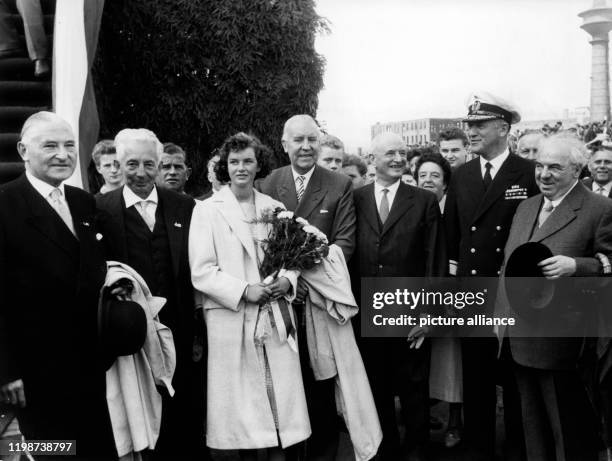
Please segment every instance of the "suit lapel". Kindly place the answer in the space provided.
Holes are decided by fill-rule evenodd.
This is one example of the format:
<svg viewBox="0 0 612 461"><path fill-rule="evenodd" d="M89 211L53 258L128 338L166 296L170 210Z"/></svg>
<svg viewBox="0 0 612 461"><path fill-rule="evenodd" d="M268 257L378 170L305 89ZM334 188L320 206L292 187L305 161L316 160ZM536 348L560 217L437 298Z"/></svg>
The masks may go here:
<svg viewBox="0 0 612 461"><path fill-rule="evenodd" d="M383 226L382 235L384 235L408 210L414 206L413 198L414 194L410 186L407 185L400 181L398 189L394 198L392 206L388 217Z"/></svg>
<svg viewBox="0 0 612 461"><path fill-rule="evenodd" d="M295 212L298 205L297 202L297 196L291 168L289 165L282 171L280 180L276 187L277 199L285 205L287 209Z"/></svg>
<svg viewBox="0 0 612 461"><path fill-rule="evenodd" d="M27 221L43 235L72 257L78 258L78 241L68 228L61 218L46 200L37 192L24 175L23 179L24 197L32 212L32 216L28 217ZM71 214L76 223L76 218L71 208Z"/></svg>
<svg viewBox="0 0 612 461"><path fill-rule="evenodd" d="M320 167L315 166L314 170L303 196L296 209L295 212L298 216L308 219L311 213L320 202L325 194L325 191L322 186L322 180L320 172Z"/></svg>
<svg viewBox="0 0 612 461"><path fill-rule="evenodd" d="M536 229L532 238L533 241L541 241L562 229L576 218L576 211L581 208L584 199L583 195L586 191L579 182L552 213L540 228Z"/></svg>
<svg viewBox="0 0 612 461"><path fill-rule="evenodd" d="M128 186L123 186L116 190L105 194L110 204L108 208L108 212L114 221L119 231L119 235L122 255L127 261L127 240L125 224L125 215L124 215L126 206L123 197L123 188Z"/></svg>
<svg viewBox="0 0 612 461"><path fill-rule="evenodd" d="M159 200L162 207L163 217L169 245L174 276L177 277L179 267L182 245L186 223L182 221L183 211L181 204L172 194L168 194L163 188L157 188Z"/></svg>
<svg viewBox="0 0 612 461"><path fill-rule="evenodd" d="M234 232L251 258L257 262L257 256L253 239L248 223L236 198L229 187L225 187L218 192L213 200L217 203L218 209L230 227Z"/></svg>
<svg viewBox="0 0 612 461"><path fill-rule="evenodd" d="M364 187L364 190L361 196L362 205L359 206L360 210L358 210L364 214L366 220L376 235L380 234L379 223L379 219L378 210L376 206L374 187L374 182Z"/></svg>
<svg viewBox="0 0 612 461"><path fill-rule="evenodd" d="M513 181L519 176L521 172L515 168L514 156L510 154L497 173L479 205L474 217L472 221L476 220L489 209L506 190ZM478 167L478 177L482 179L480 168L480 161L474 162Z"/></svg>

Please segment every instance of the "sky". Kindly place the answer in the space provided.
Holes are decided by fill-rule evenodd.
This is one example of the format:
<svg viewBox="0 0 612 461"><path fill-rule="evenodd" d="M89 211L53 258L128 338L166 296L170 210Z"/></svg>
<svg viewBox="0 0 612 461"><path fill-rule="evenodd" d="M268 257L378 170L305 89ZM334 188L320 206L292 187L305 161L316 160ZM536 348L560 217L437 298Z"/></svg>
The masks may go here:
<svg viewBox="0 0 612 461"><path fill-rule="evenodd" d="M518 107L524 120L537 120L562 117L564 109L589 106L591 51L588 34L581 29L582 20L577 14L593 6L593 0L317 0L317 12L329 20L331 32L317 37L316 50L326 58L324 88L319 95L318 120L344 141L350 153L358 147L368 148L370 143L370 126L376 123L428 117L459 117L465 115L468 96L475 91L488 91L512 102Z"/></svg>

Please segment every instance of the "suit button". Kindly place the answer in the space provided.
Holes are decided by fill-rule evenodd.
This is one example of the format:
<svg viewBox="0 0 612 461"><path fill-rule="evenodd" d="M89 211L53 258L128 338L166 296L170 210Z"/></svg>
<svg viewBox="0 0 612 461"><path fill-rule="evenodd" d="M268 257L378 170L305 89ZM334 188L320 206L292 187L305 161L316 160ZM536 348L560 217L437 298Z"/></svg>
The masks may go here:
<svg viewBox="0 0 612 461"><path fill-rule="evenodd" d="M501 272L499 269L497 272L497 275L500 275L501 273Z"/></svg>
<svg viewBox="0 0 612 461"><path fill-rule="evenodd" d="M476 253L476 249L475 248L471 248L470 251L472 254Z"/></svg>
<svg viewBox="0 0 612 461"><path fill-rule="evenodd" d="M471 269L471 275L476 275L477 273L477 271L473 269L472 271Z"/></svg>
<svg viewBox="0 0 612 461"><path fill-rule="evenodd" d="M383 268L383 265L378 265L378 268L381 269Z"/></svg>
<svg viewBox="0 0 612 461"><path fill-rule="evenodd" d="M498 253L502 252L501 251L501 249L500 248L496 248L495 252L496 251Z"/></svg>
<svg viewBox="0 0 612 461"><path fill-rule="evenodd" d="M496 230L499 231L501 230L501 226L496 226Z"/></svg>
<svg viewBox="0 0 612 461"><path fill-rule="evenodd" d="M477 227L476 229L476 226L472 226L471 229L472 232L476 231Z"/></svg>

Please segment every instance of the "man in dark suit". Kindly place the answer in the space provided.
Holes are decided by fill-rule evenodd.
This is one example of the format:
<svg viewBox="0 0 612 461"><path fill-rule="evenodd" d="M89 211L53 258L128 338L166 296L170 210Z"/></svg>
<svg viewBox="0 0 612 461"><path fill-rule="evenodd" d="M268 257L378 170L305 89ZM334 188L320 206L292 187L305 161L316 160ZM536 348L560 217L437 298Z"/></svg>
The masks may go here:
<svg viewBox="0 0 612 461"><path fill-rule="evenodd" d="M192 347L195 330L194 292L191 283L187 251L188 233L194 201L191 197L155 185L162 147L154 133L145 129L125 129L118 133L115 139L117 157L125 178L125 186L97 198L98 207L107 214L116 231L112 240L114 252L119 260L133 267L145 280L153 295L164 297L167 301L160 313L160 321L172 330L175 345L177 361L173 384L176 393L173 398L163 394L162 422L160 435L155 451L156 459L169 459L180 455L182 459L189 459L199 440L203 438L202 428L198 418L203 419L204 415L193 414L196 403L193 399L201 400L203 396L191 396Z"/></svg>
<svg viewBox="0 0 612 461"><path fill-rule="evenodd" d="M583 182L586 187L596 193L607 197L612 198L612 143L604 142L601 148L596 151L591 157L588 163L588 167L591 177L583 179Z"/></svg>
<svg viewBox="0 0 612 461"><path fill-rule="evenodd" d="M407 150L401 138L394 133L383 133L375 138L372 145L372 152L376 169L376 182L354 191L357 220L357 244L352 263L357 285L360 277L423 277L442 276L446 273L447 261L439 208L436 196L431 192L404 184L400 179L406 166ZM360 342L364 361L374 396L383 432L383 440L378 453L383 460L396 460L403 459L416 460L425 459L429 432L429 366L430 350L428 340L418 347L404 338L362 338ZM398 430L395 417L395 395L400 397L402 418L406 428L405 446L402 454L400 448ZM413 330L414 341L421 342L425 329Z"/></svg>
<svg viewBox="0 0 612 461"><path fill-rule="evenodd" d="M516 326L509 328L510 348L518 383L523 416L528 461L567 460L585 461L598 459L598 447L596 419L577 368L583 345L582 330L583 308L594 309L588 302L573 307L571 316L566 316L559 322L560 305L550 306L558 333L548 331L547 336L556 335L564 337L543 337L544 328L553 322L536 322L526 316L516 316ZM535 177L542 193L525 201L518 207L510 232L505 253L507 259L517 247L527 242L540 242L549 248L553 256L538 263L545 278L553 280L568 277L599 276L603 274L602 264L596 256L599 252L608 258L612 257L612 202L608 199L589 192L579 181L580 171L586 162L582 153L583 147L578 140L554 136L544 140L541 144L536 158ZM505 290L501 288L496 310L503 315L509 311ZM565 285L557 285L558 290Z"/></svg>
<svg viewBox="0 0 612 461"><path fill-rule="evenodd" d="M503 251L514 214L519 203L538 192L533 173L533 163L509 153L507 140L511 124L520 121L519 113L507 102L488 94L473 97L466 120L471 152L479 156L455 170L448 191L444 218L447 232L450 273L457 276L498 277L503 259ZM476 458L489 460L494 458L495 440L496 382L497 343L491 327L477 333L479 337L462 338L462 354L464 385L464 414L465 440ZM504 387L504 411L509 449L516 451L515 456L520 458L522 449L522 434L518 398L511 368L503 362L503 355L499 368L500 379ZM486 307L492 312L493 304Z"/></svg>
<svg viewBox="0 0 612 461"><path fill-rule="evenodd" d="M24 175L0 188L0 399L16 407L22 433L30 440L76 440L77 459L116 459L116 453L105 396L105 372L97 358L97 310L99 293L105 279L106 267L101 240L106 237L96 226L96 210L94 198L84 191L64 184L76 167L77 145L70 125L54 113L40 112L31 116L24 124L17 147L25 163L26 171Z"/></svg>
<svg viewBox="0 0 612 461"><path fill-rule="evenodd" d="M347 261L351 256L354 248L355 220L351 180L343 174L331 172L316 164L319 153L321 133L315 121L309 115L295 115L285 122L282 140L283 147L292 164L275 170L258 185L260 191L283 203L288 210L303 218L327 235L330 243L340 246ZM312 430L312 436L307 442L307 459L317 459L333 460L337 451L339 431L337 420L334 393L334 379L315 381L308 356L304 322L300 321L298 325L298 335L304 339L299 342L303 375ZM306 293L303 285L300 280L295 305L303 300Z"/></svg>

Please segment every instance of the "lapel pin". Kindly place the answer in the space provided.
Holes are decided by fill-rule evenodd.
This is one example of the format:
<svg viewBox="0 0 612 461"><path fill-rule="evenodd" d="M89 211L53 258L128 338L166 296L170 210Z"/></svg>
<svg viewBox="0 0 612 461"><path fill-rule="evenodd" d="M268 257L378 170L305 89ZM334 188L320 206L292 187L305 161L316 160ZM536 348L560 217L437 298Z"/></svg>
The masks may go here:
<svg viewBox="0 0 612 461"><path fill-rule="evenodd" d="M182 224L180 223L176 222L175 221L174 226L178 228L182 228Z"/></svg>
<svg viewBox="0 0 612 461"><path fill-rule="evenodd" d="M103 236L101 233L96 233L95 237L98 241L102 240Z"/></svg>
<svg viewBox="0 0 612 461"><path fill-rule="evenodd" d="M82 224L83 225L87 227L91 226L90 225L89 222L85 221L83 221Z"/></svg>

